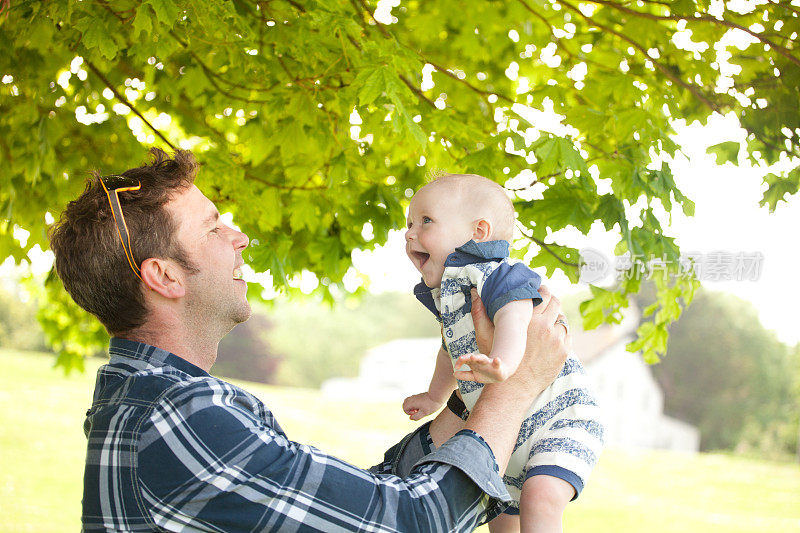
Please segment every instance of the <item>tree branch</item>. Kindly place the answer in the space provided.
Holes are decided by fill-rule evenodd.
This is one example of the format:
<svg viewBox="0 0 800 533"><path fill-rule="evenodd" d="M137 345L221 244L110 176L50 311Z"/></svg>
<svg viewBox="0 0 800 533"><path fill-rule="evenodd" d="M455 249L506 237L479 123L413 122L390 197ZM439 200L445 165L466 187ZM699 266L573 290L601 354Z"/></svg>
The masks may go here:
<svg viewBox="0 0 800 533"><path fill-rule="evenodd" d="M376 19L373 12L369 8L364 0L351 0L351 3L355 6L356 11L360 13L359 8L359 3L362 10L367 12L372 20L375 24L379 31L387 38L392 38L392 35L386 29L383 24Z"/></svg>
<svg viewBox="0 0 800 533"><path fill-rule="evenodd" d="M625 35L615 30L596 21L591 17L583 14L579 9L565 0L559 0L560 4L565 6L583 18L592 25L625 41L638 50L645 58L653 63L667 78L691 92L694 97L713 111L719 111L719 106L710 100L696 87L684 81L677 76L659 61L649 56L644 48L637 42Z"/></svg>
<svg viewBox="0 0 800 533"><path fill-rule="evenodd" d="M210 78L212 77L234 88L250 91L263 92L269 92L275 88L281 82L277 82L267 87L247 86L235 83L231 81L224 76L215 72L203 62L187 43L182 40L173 30L169 30L169 35L185 49L189 54L198 64L215 87L217 87ZM223 93L235 99L242 99L242 97L236 97Z"/></svg>
<svg viewBox="0 0 800 533"><path fill-rule="evenodd" d="M432 65L439 71L467 87L471 90L479 94L486 96L492 95L513 105L516 100L497 92L484 90L479 88L460 78L448 69L440 65L425 57L421 52L414 50L421 60ZM366 11L374 22L378 30L387 38L393 38L391 34L382 23L378 21L363 0L351 0L358 12L361 13L356 2L360 3L362 9ZM397 39L394 39L405 48L409 48Z"/></svg>
<svg viewBox="0 0 800 533"><path fill-rule="evenodd" d="M538 239L532 235L528 235L524 230L524 226L521 224L517 224L518 229L519 229L523 236L534 242L556 258L560 262L566 266L578 268L581 265L569 262L565 260L552 250L549 245Z"/></svg>
<svg viewBox="0 0 800 533"><path fill-rule="evenodd" d="M145 118L127 98L118 91L114 86L99 70L91 61L84 57L84 61L91 71L100 79L119 101L129 107L135 115L141 119L150 129L174 151L176 150L175 146L157 129Z"/></svg>
<svg viewBox="0 0 800 533"><path fill-rule="evenodd" d="M749 28L733 22L707 15L703 15L692 17L685 17L677 15L658 15L650 13L638 11L608 0L586 0L589 2L602 5L621 12L643 18L659 21L676 21L684 19L691 22L698 21L724 26L742 31L773 48L780 54L799 66L800 66L800 59L792 55L789 50L773 41L754 31Z"/></svg>
<svg viewBox="0 0 800 533"><path fill-rule="evenodd" d="M238 163L245 170L244 174L246 178L260 183L268 187L284 190L311 191L316 190L326 190L327 186L316 186L312 187L285 185L268 181L260 177L253 174L246 169L244 164ZM202 123L206 126L207 131L220 141L223 146L227 146L230 144L224 133L219 131L209 123L206 116L201 111L197 111L190 107L182 113L189 115L202 115L203 119ZM241 155L233 151L229 151L231 157L241 159Z"/></svg>

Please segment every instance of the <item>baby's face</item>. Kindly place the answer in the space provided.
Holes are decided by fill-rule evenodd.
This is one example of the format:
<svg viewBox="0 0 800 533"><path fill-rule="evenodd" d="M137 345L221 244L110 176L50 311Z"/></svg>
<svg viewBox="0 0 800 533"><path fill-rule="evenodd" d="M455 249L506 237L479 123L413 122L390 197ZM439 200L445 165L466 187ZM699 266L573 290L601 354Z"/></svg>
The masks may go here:
<svg viewBox="0 0 800 533"><path fill-rule="evenodd" d="M406 239L406 251L409 258L421 274L426 285L431 288L440 286L447 256L454 252L456 247L460 246L473 238L473 217L464 209L463 202L459 202L458 193L451 186L433 183L424 187L412 198L408 213Z"/></svg>

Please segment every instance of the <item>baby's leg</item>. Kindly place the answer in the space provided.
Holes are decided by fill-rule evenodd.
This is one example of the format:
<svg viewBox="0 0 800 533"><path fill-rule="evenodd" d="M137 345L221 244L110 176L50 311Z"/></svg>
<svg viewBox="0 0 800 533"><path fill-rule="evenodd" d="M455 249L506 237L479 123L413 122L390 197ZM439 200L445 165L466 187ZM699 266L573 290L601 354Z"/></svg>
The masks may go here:
<svg viewBox="0 0 800 533"><path fill-rule="evenodd" d="M520 502L520 520L522 533L560 533L562 529L562 516L566 506L576 493L573 486L562 479L546 475L534 475L526 480L523 486Z"/></svg>
<svg viewBox="0 0 800 533"><path fill-rule="evenodd" d="M490 533L520 533L520 516L503 513L491 520L488 524L488 526Z"/></svg>

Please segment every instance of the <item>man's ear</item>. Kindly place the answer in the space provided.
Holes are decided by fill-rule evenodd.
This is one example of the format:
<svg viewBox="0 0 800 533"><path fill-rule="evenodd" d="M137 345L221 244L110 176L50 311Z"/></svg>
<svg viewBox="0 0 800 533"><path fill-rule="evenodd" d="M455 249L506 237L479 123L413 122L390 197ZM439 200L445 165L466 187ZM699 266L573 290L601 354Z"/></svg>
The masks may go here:
<svg viewBox="0 0 800 533"><path fill-rule="evenodd" d="M146 287L166 298L173 299L183 297L185 293L184 277L178 266L172 261L159 258L148 258L141 264L141 273L142 279Z"/></svg>
<svg viewBox="0 0 800 533"><path fill-rule="evenodd" d="M479 219L474 223L473 238L476 242L483 242L491 240L492 234L492 225L488 220L484 219Z"/></svg>

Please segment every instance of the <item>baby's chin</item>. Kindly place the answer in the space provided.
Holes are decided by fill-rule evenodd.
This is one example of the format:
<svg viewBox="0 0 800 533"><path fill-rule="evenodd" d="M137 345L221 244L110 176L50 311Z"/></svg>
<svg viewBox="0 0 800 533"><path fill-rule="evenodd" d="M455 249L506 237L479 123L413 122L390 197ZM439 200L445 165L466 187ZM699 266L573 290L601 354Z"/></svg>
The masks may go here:
<svg viewBox="0 0 800 533"><path fill-rule="evenodd" d="M426 286L430 288L440 288L441 284L441 276L440 276L436 279L432 280L423 275L423 280Z"/></svg>

